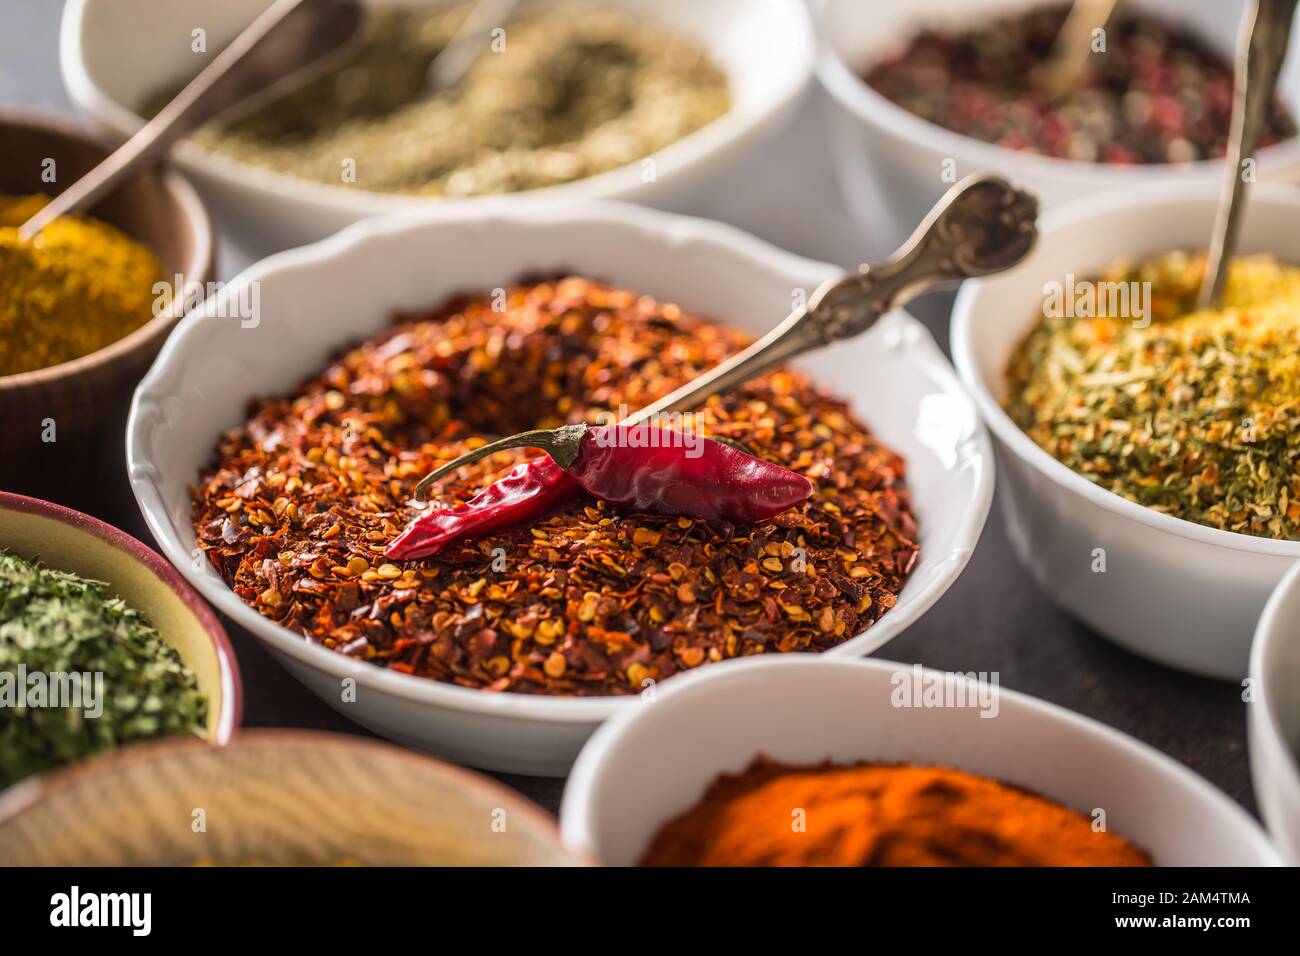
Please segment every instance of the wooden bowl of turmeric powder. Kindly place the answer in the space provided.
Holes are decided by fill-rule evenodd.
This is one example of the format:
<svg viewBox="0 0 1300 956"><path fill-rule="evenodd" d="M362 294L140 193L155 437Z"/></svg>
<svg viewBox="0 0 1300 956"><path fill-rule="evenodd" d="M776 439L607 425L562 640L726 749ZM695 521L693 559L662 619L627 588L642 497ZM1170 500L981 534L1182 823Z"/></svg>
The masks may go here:
<svg viewBox="0 0 1300 956"><path fill-rule="evenodd" d="M102 476L123 474L122 434L129 397L183 309L184 290L205 287L213 273L213 233L205 208L188 182L169 170L140 173L82 215L59 219L30 242L19 239L16 228L45 203L90 170L110 150L72 123L44 112L0 110L0 213L0 421L0 488L86 504L115 489Z"/></svg>

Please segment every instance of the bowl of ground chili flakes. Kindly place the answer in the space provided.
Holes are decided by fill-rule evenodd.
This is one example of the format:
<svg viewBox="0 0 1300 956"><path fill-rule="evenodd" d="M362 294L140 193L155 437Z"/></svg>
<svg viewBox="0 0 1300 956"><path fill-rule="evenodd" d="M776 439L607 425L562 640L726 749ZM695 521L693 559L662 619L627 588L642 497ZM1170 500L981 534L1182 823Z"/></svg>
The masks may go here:
<svg viewBox="0 0 1300 956"><path fill-rule="evenodd" d="M709 195L790 118L811 83L815 38L803 0L528 0L484 35L483 53L456 84L442 89L428 82L429 67L475 5L467 0L365 0L366 22L359 47L309 84L228 123L211 125L176 147L175 157L222 213L222 227L256 249L278 249L325 237L354 221L402 209L479 207L503 201L519 204L621 198L667 208L690 208ZM263 10L264 0L70 0L64 14L61 66L71 100L85 115L125 136L137 130L158 106Z"/></svg>
<svg viewBox="0 0 1300 956"><path fill-rule="evenodd" d="M993 674L953 674L887 661L784 657L743 661L733 668L699 673L665 687L655 706L628 710L605 724L585 747L567 783L560 810L565 846L610 866L1277 866L1278 853L1252 815L1208 782L1163 753L1109 727L1031 696L999 687Z"/></svg>
<svg viewBox="0 0 1300 956"><path fill-rule="evenodd" d="M1217 201L1217 186L1189 189L1172 183L1069 204L1044 219L1038 249L1009 280L978 281L962 289L953 308L953 357L999 443L1010 537L1033 576L1051 596L1100 632L1141 655L1196 673L1227 679L1246 677L1249 647L1257 619L1272 589L1300 555L1300 469L1296 460L1300 428L1300 247L1294 227L1300 203L1293 189L1275 184L1253 185L1238 256L1231 265L1222 307L1202 310L1196 305Z"/></svg>
<svg viewBox="0 0 1300 956"><path fill-rule="evenodd" d="M1244 0L1126 0L1118 5L1100 35L1094 34L1079 86L1060 97L1045 94L1034 70L1047 58L1071 5L1061 0L969 0L957 6L945 0L819 0L824 43L816 70L833 103L828 130L842 185L859 220L879 232L881 203L893 216L894 239L900 239L951 183L970 173L994 171L1039 195L1045 207L1102 190L1175 181L1191 185L1219 182L1232 105L1232 58ZM1279 81L1279 96L1256 158L1259 177L1289 182L1300 180L1300 148L1295 119L1300 109L1300 62L1292 56ZM874 183L862 170L877 170Z"/></svg>
<svg viewBox="0 0 1300 956"><path fill-rule="evenodd" d="M384 735L484 768L562 774L598 722L674 675L745 655L795 652L868 654L915 620L956 579L979 535L992 493L989 450L974 409L927 331L904 312L888 316L867 336L768 375L701 410L698 433L737 441L782 473L807 483L793 507L755 521L713 521L624 510L576 489L528 520L450 543L430 556L401 561L386 554L409 521L425 512L412 495L420 478L491 436L586 421L644 406L739 350L839 269L787 254L727 226L613 204L511 216L395 219L352 227L334 238L257 264L187 320L136 395L128 440L133 490L161 547L211 601L267 643L292 673L341 711ZM476 461L435 486L432 507L452 508L518 468L530 452L520 449ZM244 328L221 301L253 282L261 289L259 322Z"/></svg>

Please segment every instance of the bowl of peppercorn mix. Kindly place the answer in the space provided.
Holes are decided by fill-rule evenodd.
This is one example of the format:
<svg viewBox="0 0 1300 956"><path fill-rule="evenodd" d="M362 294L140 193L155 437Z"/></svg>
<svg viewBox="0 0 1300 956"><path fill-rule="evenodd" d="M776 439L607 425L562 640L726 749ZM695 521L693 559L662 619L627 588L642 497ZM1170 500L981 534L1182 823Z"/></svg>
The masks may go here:
<svg viewBox="0 0 1300 956"><path fill-rule="evenodd" d="M1012 274L964 286L954 306L952 345L955 362L997 440L1009 534L1029 572L1051 596L1098 631L1129 649L1170 666L1225 679L1243 678L1256 619L1275 585L1300 555L1300 477L1295 436L1300 432L1300 248L1294 227L1300 203L1294 190L1275 184L1254 185L1221 307L1204 309L1196 305L1219 188L1171 186L1124 191L1069 204L1043 218L1035 253Z"/></svg>
<svg viewBox="0 0 1300 956"><path fill-rule="evenodd" d="M1060 96L1047 94L1036 70L1048 56L1070 6L1059 0L971 0L956 7L946 0L890 0L866 4L850 0L820 0L822 47L816 70L827 96L829 142L851 210L862 224L879 234L881 205L893 219L884 241L890 248L952 183L969 174L994 171L1037 194L1045 207L1102 190L1175 181L1191 186L1220 182L1232 106L1232 54L1244 3L1219 0L1132 0L1119 4L1100 36L1095 34L1078 87ZM1279 83L1279 100L1268 121L1257 157L1259 179L1300 182L1300 146L1294 117L1300 108L1300 60L1292 56L1284 66Z"/></svg>
<svg viewBox="0 0 1300 956"><path fill-rule="evenodd" d="M701 672L665 686L653 706L630 709L601 726L584 748L566 785L561 808L561 831L567 848L612 866L1278 866L1277 852L1248 813L1208 782L1158 751L1095 721L973 675L950 674L888 661L787 657L746 660L731 668Z"/></svg>
<svg viewBox="0 0 1300 956"><path fill-rule="evenodd" d="M780 514L718 521L617 507L596 494L570 489L527 520L451 542L432 555L399 560L388 553L411 519L461 513L532 460L523 449L491 455L446 477L426 505L412 497L419 479L494 436L616 417L643 407L724 360L784 318L793 305L841 270L782 252L729 227L615 203L509 216L411 216L360 224L322 243L265 260L189 315L137 394L127 440L133 489L160 547L216 606L263 641L294 675L344 714L388 737L479 767L561 775L596 725L673 675L754 654L872 652L925 612L961 572L979 536L991 497L990 453L973 407L927 331L904 312L890 314L870 334L764 376L705 405L693 421L701 436L732 440L805 487ZM250 282L260 287L260 321L253 327L220 316Z"/></svg>
<svg viewBox="0 0 1300 956"><path fill-rule="evenodd" d="M322 238L359 219L419 206L441 210L617 198L683 211L697 204L784 125L810 86L815 43L810 16L801 0L528 0L484 37L484 50L461 80L447 89L430 83L429 66L474 7L470 0L363 0L367 18L359 48L309 84L228 123L217 122L177 146L173 153L219 213L223 229L251 248L270 251ZM62 25L61 66L71 100L83 114L125 137L265 8L263 0L69 0Z"/></svg>

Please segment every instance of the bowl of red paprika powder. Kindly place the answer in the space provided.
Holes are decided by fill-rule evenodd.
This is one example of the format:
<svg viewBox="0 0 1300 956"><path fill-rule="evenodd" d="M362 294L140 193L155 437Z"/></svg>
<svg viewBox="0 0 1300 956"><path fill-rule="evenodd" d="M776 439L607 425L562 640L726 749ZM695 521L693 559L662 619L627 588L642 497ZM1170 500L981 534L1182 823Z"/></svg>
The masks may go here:
<svg viewBox="0 0 1300 956"><path fill-rule="evenodd" d="M1154 749L1088 718L1000 686L991 674L954 675L887 661L786 655L691 674L662 688L654 705L626 710L595 732L573 768L560 809L565 846L607 865L637 865L653 846L659 859L712 861L714 865L915 865L1075 865L1238 866L1279 865L1277 853L1257 823L1240 807L1202 778ZM690 846L673 845L684 820L695 837ZM854 779L854 770L875 772L865 788ZM804 777L803 785L780 786L781 775ZM914 778L894 787L891 775Z"/></svg>
<svg viewBox="0 0 1300 956"><path fill-rule="evenodd" d="M814 650L850 656L873 652L923 614L960 574L982 530L993 488L988 440L953 371L923 326L899 311L860 339L817 354L795 366L845 398L831 400L790 372L727 416L754 418L747 435L811 477L814 499L763 527L765 540L719 565L715 557L753 536L742 524L726 532L672 517L645 518L593 498L578 499L527 525L448 554L386 563L382 553L413 512L406 499L431 466L427 421L443 421L463 437L508 432L549 415L553 385L528 376L568 357L583 409L610 400L611 389L711 355L734 335L685 311L761 335L838 268L789 255L729 227L610 203L512 215L403 217L357 224L329 240L258 263L187 317L136 395L127 441L132 487L161 549L211 602L262 641L291 673L342 713L391 739L482 768L546 775L564 774L592 729L676 672L721 665L744 653ZM805 439L831 443L830 458L799 458L797 438L762 437L795 398L818 411ZM898 488L905 467L906 496L872 497L883 516L843 497L844 488ZM387 412L415 395L415 439L398 438ZM254 285L260 291L260 318L244 323L226 306ZM448 364L450 330L481 332L459 366ZM611 329L617 315L653 317L635 326L656 348ZM815 464L842 458L863 473L834 475ZM805 562L791 544L802 526L810 529ZM521 277L558 274L583 278L514 285ZM532 358L535 322L553 330ZM295 389L296 396L260 403L249 421L250 401ZM459 454L463 442L435 452L440 464ZM479 490L472 479L455 485L457 499ZM464 424L438 417L454 401ZM433 316L393 327L393 314ZM852 528L828 516L855 508ZM371 423L348 428L344 413ZM470 290L443 310L428 308ZM820 543L832 526L838 545ZM387 428L382 449L368 444Z"/></svg>

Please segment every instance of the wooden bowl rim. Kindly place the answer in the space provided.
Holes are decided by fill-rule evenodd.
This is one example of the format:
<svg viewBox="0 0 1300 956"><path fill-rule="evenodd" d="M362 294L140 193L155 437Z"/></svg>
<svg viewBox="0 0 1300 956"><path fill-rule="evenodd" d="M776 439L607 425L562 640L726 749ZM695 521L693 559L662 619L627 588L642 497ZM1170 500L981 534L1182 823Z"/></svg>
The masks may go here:
<svg viewBox="0 0 1300 956"><path fill-rule="evenodd" d="M293 748L321 750L363 755L385 755L420 770L432 772L489 803L524 818L534 833L545 839L557 855L586 866L598 865L589 855L565 847L557 820L524 794L477 771L379 739L352 734L301 728L257 728L241 730L223 750ZM4 826L42 800L53 797L88 778L93 778L125 767L167 760L178 754L214 746L198 738L170 737L131 745L33 776L0 793L0 827Z"/></svg>
<svg viewBox="0 0 1300 956"><path fill-rule="evenodd" d="M228 744L235 736L243 717L243 692L241 676L235 653L224 628L214 612L172 565L156 552L129 534L97 518L56 503L0 490L0 510L24 512L62 522L81 532L94 535L138 563L143 565L182 600L213 643L223 688L221 707L214 738L203 738L203 742L218 745Z"/></svg>
<svg viewBox="0 0 1300 956"><path fill-rule="evenodd" d="M177 306L185 304L183 295L180 301L174 300L167 310L151 319L125 336L95 351L59 364L0 377L0 393L53 383L66 378L80 375L111 364L145 347L182 316ZM195 245L192 256L181 271L187 282L197 281L205 285L213 278L215 239L210 217L197 192L187 179L168 164L164 163L136 175L156 176L164 190L172 199L176 213L193 236ZM109 151L113 148L65 116L45 110L6 106L0 109L0 126L20 127L48 132L69 139L76 139L93 148Z"/></svg>

